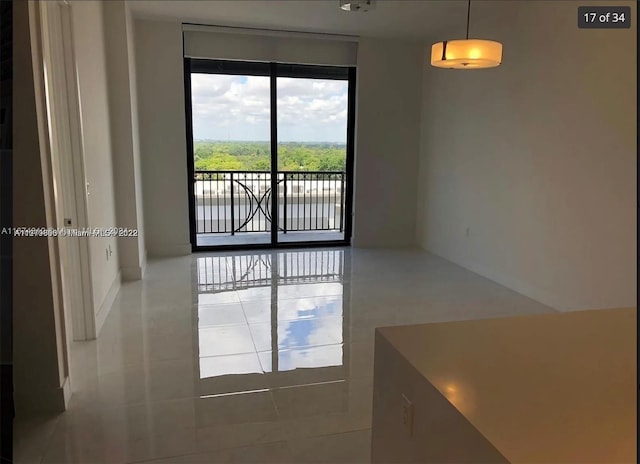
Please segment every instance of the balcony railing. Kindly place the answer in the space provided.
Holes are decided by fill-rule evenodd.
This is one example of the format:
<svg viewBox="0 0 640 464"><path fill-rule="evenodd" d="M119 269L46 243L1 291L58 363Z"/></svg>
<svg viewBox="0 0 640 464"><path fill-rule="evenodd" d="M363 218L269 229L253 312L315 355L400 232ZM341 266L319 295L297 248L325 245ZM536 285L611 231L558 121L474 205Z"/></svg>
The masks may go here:
<svg viewBox="0 0 640 464"><path fill-rule="evenodd" d="M270 171L195 171L196 229L197 234L232 234L250 232L270 232L272 223L271 176ZM312 171L278 171L277 175L278 215L278 231L285 233L289 231L343 231L344 224L345 184L345 172Z"/></svg>

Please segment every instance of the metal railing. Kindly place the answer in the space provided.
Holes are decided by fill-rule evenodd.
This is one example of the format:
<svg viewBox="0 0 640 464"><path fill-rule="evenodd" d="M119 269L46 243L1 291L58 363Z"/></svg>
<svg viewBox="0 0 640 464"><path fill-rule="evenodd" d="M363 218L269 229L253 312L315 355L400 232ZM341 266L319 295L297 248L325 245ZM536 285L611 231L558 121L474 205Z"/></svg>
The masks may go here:
<svg viewBox="0 0 640 464"><path fill-rule="evenodd" d="M196 234L224 233L233 235L237 233L252 232L270 232L272 219L271 190L271 173L267 171L196 171L194 180L196 207ZM313 171L278 171L277 175L278 215L278 230L284 233L291 231L343 231L344 226L345 180L345 172Z"/></svg>

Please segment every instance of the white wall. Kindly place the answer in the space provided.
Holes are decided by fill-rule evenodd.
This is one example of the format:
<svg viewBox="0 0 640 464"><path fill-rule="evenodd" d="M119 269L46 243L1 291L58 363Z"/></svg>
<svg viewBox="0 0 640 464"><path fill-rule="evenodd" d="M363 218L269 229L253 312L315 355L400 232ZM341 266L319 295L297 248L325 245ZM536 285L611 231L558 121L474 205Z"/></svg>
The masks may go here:
<svg viewBox="0 0 640 464"><path fill-rule="evenodd" d="M127 50L129 75L131 114L132 122L132 136L133 156L135 176L135 195L137 200L136 215L136 222L139 234L138 243L138 247L141 270L141 274L144 275L144 270L146 265L147 257L146 241L145 236L146 230L144 226L144 213L143 211L144 203L142 199L143 193L142 168L140 146L138 102L137 77L135 51L135 23L127 2L126 8Z"/></svg>
<svg viewBox="0 0 640 464"><path fill-rule="evenodd" d="M76 1L71 3L72 13L74 48L77 64L82 124L86 179L89 184L88 209L89 226L93 228L108 228L116 226L116 221L112 156L111 131L109 118L107 78L102 4L97 1ZM119 271L117 237L92 237L90 241L91 266L94 303L98 329L106 316L119 285L120 278ZM112 253L108 259L106 251L110 245Z"/></svg>
<svg viewBox="0 0 640 464"><path fill-rule="evenodd" d="M113 166L117 188L115 192L116 215L118 227L138 231L138 236L124 236L118 238L118 255L124 280L137 280L142 278L146 262L146 255L144 238L142 190L138 131L137 92L133 29L133 23L130 12L123 0L114 0L103 4L105 25L106 53L109 90L109 107L113 153Z"/></svg>
<svg viewBox="0 0 640 464"><path fill-rule="evenodd" d="M378 247L409 246L415 244L415 214L420 125L420 102L423 49L419 43L390 40L362 38L358 47L355 176L354 207L354 230L353 245L359 247Z"/></svg>
<svg viewBox="0 0 640 464"><path fill-rule="evenodd" d="M147 250L150 256L189 254L191 249L189 231L185 112L181 26L180 22L135 20L135 46L138 98L140 151Z"/></svg>
<svg viewBox="0 0 640 464"><path fill-rule="evenodd" d="M504 43L503 65L495 69L472 71L442 70L425 65L423 86L418 239L424 248L541 302L561 310L636 306L636 31L634 10L631 30L577 30L577 7L589 2L566 1L510 2L492 1L473 4L472 31Z"/></svg>

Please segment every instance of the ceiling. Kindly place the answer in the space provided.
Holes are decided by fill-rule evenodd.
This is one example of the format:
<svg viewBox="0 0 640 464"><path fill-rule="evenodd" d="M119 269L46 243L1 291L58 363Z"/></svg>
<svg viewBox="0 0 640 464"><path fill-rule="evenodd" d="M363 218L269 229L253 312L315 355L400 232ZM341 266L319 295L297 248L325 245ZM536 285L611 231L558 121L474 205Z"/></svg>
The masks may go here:
<svg viewBox="0 0 640 464"><path fill-rule="evenodd" d="M467 2L463 0L377 0L375 10L367 12L344 12L339 7L339 0L211 0L207 1L137 0L128 2L135 17L154 19L169 19L195 23L228 26L265 28L282 30L422 40L431 39L441 40L443 36L460 35L465 31ZM474 10L482 6L473 4L472 17Z"/></svg>

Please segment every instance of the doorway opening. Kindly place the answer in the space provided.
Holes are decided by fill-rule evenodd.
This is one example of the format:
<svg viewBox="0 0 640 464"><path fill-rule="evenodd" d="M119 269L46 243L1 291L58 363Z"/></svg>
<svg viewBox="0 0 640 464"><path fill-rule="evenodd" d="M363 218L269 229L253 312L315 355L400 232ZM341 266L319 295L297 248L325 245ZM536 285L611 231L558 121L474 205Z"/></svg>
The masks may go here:
<svg viewBox="0 0 640 464"><path fill-rule="evenodd" d="M185 58L185 79L191 244L193 251L311 245L349 245L351 236L355 86L355 68L193 59Z"/></svg>

